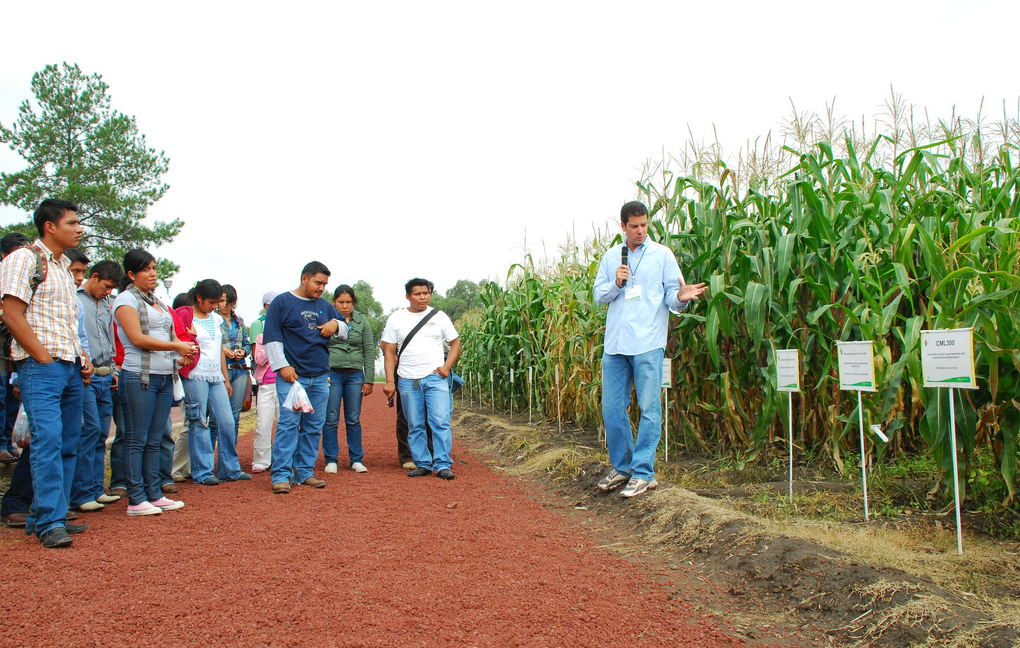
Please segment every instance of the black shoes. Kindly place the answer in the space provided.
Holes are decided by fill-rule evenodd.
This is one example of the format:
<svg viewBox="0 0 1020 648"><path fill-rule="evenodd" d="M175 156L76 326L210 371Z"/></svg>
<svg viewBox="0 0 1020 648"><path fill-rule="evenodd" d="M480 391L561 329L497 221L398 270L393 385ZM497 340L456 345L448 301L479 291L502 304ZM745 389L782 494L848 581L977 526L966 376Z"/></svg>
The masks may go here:
<svg viewBox="0 0 1020 648"><path fill-rule="evenodd" d="M83 533L89 528L89 524L69 524L65 523L65 532L70 535Z"/></svg>
<svg viewBox="0 0 1020 648"><path fill-rule="evenodd" d="M65 548L70 546L74 542L68 534L64 527L57 526L44 533L40 538L40 540L45 548Z"/></svg>
<svg viewBox="0 0 1020 648"><path fill-rule="evenodd" d="M454 480L455 476L451 469L447 468L444 468L436 472L436 477L446 480Z"/></svg>
<svg viewBox="0 0 1020 648"><path fill-rule="evenodd" d="M431 474L431 470L421 467L417 467L406 474L409 477L416 477L427 476Z"/></svg>

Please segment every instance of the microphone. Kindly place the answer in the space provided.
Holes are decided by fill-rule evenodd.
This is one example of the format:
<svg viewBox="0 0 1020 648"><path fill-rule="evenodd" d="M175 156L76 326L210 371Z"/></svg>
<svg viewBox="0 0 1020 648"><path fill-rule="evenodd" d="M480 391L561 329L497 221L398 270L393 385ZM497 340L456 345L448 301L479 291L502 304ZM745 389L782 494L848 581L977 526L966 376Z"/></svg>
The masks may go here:
<svg viewBox="0 0 1020 648"><path fill-rule="evenodd" d="M626 242L622 248L621 259L621 265L628 265L628 248ZM628 281L624 280L623 287L625 287Z"/></svg>

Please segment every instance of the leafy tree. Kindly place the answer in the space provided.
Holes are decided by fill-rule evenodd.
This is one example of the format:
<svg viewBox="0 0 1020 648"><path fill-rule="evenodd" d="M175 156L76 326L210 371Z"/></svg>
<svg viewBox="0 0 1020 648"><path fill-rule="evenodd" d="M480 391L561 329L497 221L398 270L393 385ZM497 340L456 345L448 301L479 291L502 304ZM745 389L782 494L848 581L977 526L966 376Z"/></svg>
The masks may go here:
<svg viewBox="0 0 1020 648"><path fill-rule="evenodd" d="M431 301L433 306L444 311L455 324L464 313L480 305L481 282L477 283L462 278L447 292L445 297L436 290Z"/></svg>
<svg viewBox="0 0 1020 648"><path fill-rule="evenodd" d="M372 328L373 338L378 345L381 335L386 322L386 317L383 307L374 297L371 285L361 279L351 286L353 287L358 300L357 310L366 315Z"/></svg>
<svg viewBox="0 0 1020 648"><path fill-rule="evenodd" d="M79 67L65 62L61 66L51 65L33 75L32 88L38 110L27 99L20 105L18 119L10 127L0 123L0 142L6 144L27 162L27 168L14 173L0 173L0 204L11 205L31 213L42 199L52 197L67 199L80 205L79 215L85 231L80 245L93 259L108 258L119 260L130 248L156 246L171 241L183 227L182 221L144 223L147 209L162 197L169 187L160 177L168 171L169 160L164 154L148 147L144 135L139 134L135 119L112 110L108 87L99 74L85 75ZM22 231L31 236L37 234L30 220L7 227L4 231ZM179 266L160 259L161 276L170 276Z"/></svg>

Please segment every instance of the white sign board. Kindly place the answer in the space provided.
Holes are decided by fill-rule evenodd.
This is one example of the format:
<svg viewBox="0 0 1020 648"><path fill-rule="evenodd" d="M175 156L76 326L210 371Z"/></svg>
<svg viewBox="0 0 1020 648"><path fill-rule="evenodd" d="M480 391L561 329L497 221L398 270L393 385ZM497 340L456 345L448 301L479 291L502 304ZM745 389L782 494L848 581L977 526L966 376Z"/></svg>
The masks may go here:
<svg viewBox="0 0 1020 648"><path fill-rule="evenodd" d="M977 389L974 355L973 328L921 331L921 353L923 386L934 388Z"/></svg>
<svg viewBox="0 0 1020 648"><path fill-rule="evenodd" d="M837 342L839 378L841 390L877 392L875 384L873 344L870 340L859 342Z"/></svg>
<svg viewBox="0 0 1020 648"><path fill-rule="evenodd" d="M667 358L664 358L662 368L662 388L672 388L671 377L672 373L671 368L671 359Z"/></svg>
<svg viewBox="0 0 1020 648"><path fill-rule="evenodd" d="M776 356L778 385L778 391L783 392L800 392L800 374L799 349L789 349L781 350L777 349L775 352Z"/></svg>

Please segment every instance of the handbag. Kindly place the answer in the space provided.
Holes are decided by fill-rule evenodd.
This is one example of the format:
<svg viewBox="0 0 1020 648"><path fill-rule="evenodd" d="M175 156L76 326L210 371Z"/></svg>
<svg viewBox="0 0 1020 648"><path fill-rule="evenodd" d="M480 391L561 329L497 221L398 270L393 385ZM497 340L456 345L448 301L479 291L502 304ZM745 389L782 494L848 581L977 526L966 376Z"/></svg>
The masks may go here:
<svg viewBox="0 0 1020 648"><path fill-rule="evenodd" d="M253 392L252 379L250 373L245 377L247 378L244 399L241 411L246 412L251 410L253 398Z"/></svg>
<svg viewBox="0 0 1020 648"><path fill-rule="evenodd" d="M176 404L184 400L185 396L185 390L184 392L183 382L175 372L173 376L173 403Z"/></svg>

